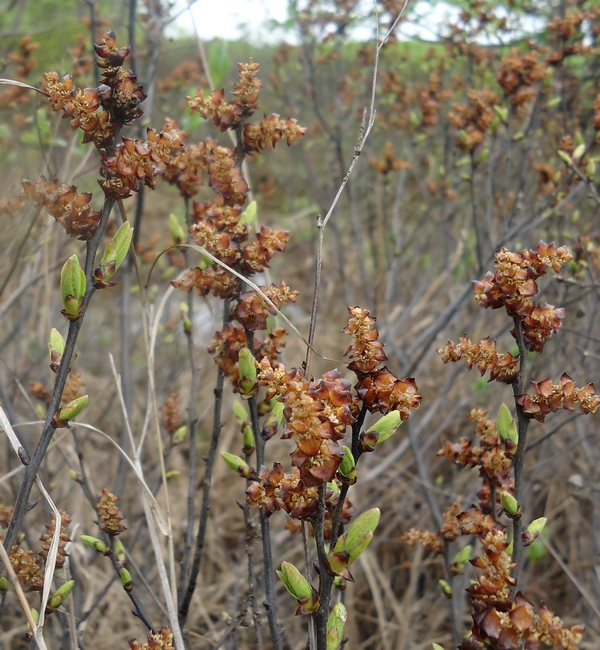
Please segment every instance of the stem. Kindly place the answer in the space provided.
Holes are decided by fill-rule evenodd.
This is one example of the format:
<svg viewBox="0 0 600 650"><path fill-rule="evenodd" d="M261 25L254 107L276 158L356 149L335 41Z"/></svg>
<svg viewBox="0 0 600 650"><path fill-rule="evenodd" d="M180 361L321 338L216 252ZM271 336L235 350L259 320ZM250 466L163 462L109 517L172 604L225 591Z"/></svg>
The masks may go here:
<svg viewBox="0 0 600 650"><path fill-rule="evenodd" d="M327 623L329 615L329 605L331 594L331 590L333 583L333 578L328 571L324 542L324 522L326 510L325 495L326 487L324 484L319 486L318 490L319 498L319 506L318 511L313 521L318 557L320 575L319 594L319 607L314 616L317 640L317 650L326 650L327 646Z"/></svg>
<svg viewBox="0 0 600 650"><path fill-rule="evenodd" d="M246 545L245 552L247 556L248 578L248 600L252 614L256 637L256 646L257 650L263 650L264 647L261 628L261 617L256 604L256 581L254 561L254 543L256 536L255 523L251 517L249 504L246 502L243 509L246 528ZM247 481L248 486L251 481Z"/></svg>
<svg viewBox="0 0 600 650"><path fill-rule="evenodd" d="M205 459L205 472L203 482L203 494L200 517L199 527L196 539L196 546L188 585L179 608L179 623L183 627L188 615L192 597L196 588L204 546L208 519L212 474L220 434L223 424L221 420L224 381L225 377L223 371L219 368L214 392L215 398L213 414L213 426L208 455ZM227 299L223 306L223 327L228 322L230 303Z"/></svg>
<svg viewBox="0 0 600 650"><path fill-rule="evenodd" d="M34 481L55 431L52 421L59 408L62 395L70 370L79 333L91 299L96 290L93 285L92 278L96 253L114 203L113 199L105 198L101 220L93 238L87 242L86 249L85 270L86 286L80 318L75 321L70 321L65 347L57 374L41 437L28 465L15 503L13 514L4 541L4 546L7 550L11 548L16 539L28 509L27 505Z"/></svg>
<svg viewBox="0 0 600 650"><path fill-rule="evenodd" d="M522 407L515 402L517 418L518 438L517 450L513 461L514 475L514 495L517 503L521 504L523 489L524 459L527 445L527 432L530 420L524 416ZM517 380L513 385L513 390L515 397L524 393L525 374L528 350L523 334L522 322L517 316L514 319L516 340L519 350L519 372ZM513 551L512 560L516 565L512 575L516 579L518 575L523 552L523 546L521 542L522 525L522 517L513 520Z"/></svg>
<svg viewBox="0 0 600 650"><path fill-rule="evenodd" d="M476 207L476 201L474 185L475 165L473 152L471 152L471 169L470 192L473 225L476 239L476 250L478 269L479 273L483 268L482 237L478 222L478 217Z"/></svg>

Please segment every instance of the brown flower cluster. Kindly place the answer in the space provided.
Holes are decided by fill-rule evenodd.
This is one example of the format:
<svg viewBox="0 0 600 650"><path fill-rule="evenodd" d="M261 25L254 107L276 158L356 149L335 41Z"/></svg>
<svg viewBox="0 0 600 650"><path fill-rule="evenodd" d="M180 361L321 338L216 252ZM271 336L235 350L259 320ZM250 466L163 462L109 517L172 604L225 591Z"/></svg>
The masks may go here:
<svg viewBox="0 0 600 650"><path fill-rule="evenodd" d="M369 159L369 164L378 172L385 176L387 176L392 171L403 169L408 169L411 167L410 163L394 158L393 146L391 142L387 141L384 147L383 160L379 160L373 157Z"/></svg>
<svg viewBox="0 0 600 650"><path fill-rule="evenodd" d="M536 394L532 395L520 395L515 398L517 402L522 408L525 415L529 418L535 419L541 422L545 421L546 416L561 409L573 411L578 403L581 414L596 413L600 405L600 395L595 394L594 384L590 383L581 388L577 388L572 378L564 372L558 384L554 384L550 378L538 382L530 381Z"/></svg>
<svg viewBox="0 0 600 650"><path fill-rule="evenodd" d="M563 264L571 260L572 256L566 248L540 242L535 249L512 253L504 247L495 252L497 270L493 275L490 271L480 280L473 283L475 297L482 307L496 309L504 306L509 316L520 319L524 337L531 349L538 352L542 351L545 343L552 334L559 329L561 322L564 317L564 310L547 304L541 305L534 303L533 298L538 291L537 279L542 276L550 269L559 272Z"/></svg>
<svg viewBox="0 0 600 650"><path fill-rule="evenodd" d="M493 107L500 102L497 94L488 90L479 90L469 89L467 93L469 104L453 104L453 110L447 116L450 124L459 130L459 136L456 141L456 146L470 153L478 146L483 143L485 133L492 123L494 116Z"/></svg>
<svg viewBox="0 0 600 650"><path fill-rule="evenodd" d="M242 145L245 152L250 154L259 152L271 145L273 149L280 140L284 140L288 146L305 135L307 128L299 126L296 119L292 118L283 119L277 114L272 114L264 117L262 121L258 123L248 123L244 125L242 140Z"/></svg>
<svg viewBox="0 0 600 650"><path fill-rule="evenodd" d="M264 467L260 467L255 480L251 481L246 491L248 503L258 506L270 514L278 510L283 510L293 519L309 520L318 510L318 491L316 486L306 487L300 476L300 470L296 467L292 467L291 473L286 473L280 463L274 463L271 472ZM326 505L328 513L332 512L337 503L337 492L327 487L326 494Z"/></svg>
<svg viewBox="0 0 600 650"><path fill-rule="evenodd" d="M102 173L104 178L99 183L106 195L114 200L119 200L131 196L131 192L137 191L141 182L154 190L157 177L171 160L172 151L183 146L179 131L174 127L172 122L167 122L163 130L159 132L151 128L147 128L147 140L143 141L124 137L122 143L116 146L112 155L108 156L104 155L102 162Z"/></svg>
<svg viewBox="0 0 600 650"><path fill-rule="evenodd" d="M20 81L25 81L28 76L34 71L37 65L37 61L33 55L39 48L39 44L33 41L31 35L27 35L21 38L17 50L8 54L7 58L9 62L15 65L16 79ZM14 108L17 104L25 102L30 97L28 89L13 85L3 88L0 94L0 108L5 109Z"/></svg>
<svg viewBox="0 0 600 650"><path fill-rule="evenodd" d="M55 179L48 182L44 176L40 176L36 181L24 180L22 184L24 188L18 199L22 202L31 199L36 207L44 207L66 231L70 237L76 237L81 240L91 239L95 233L101 218L101 212L93 210L90 204L92 197L90 193L79 193L76 187L60 183Z"/></svg>
<svg viewBox="0 0 600 650"><path fill-rule="evenodd" d="M291 453L292 465L299 468L302 481L306 487L313 487L333 480L343 456L343 453L337 441L343 437L347 425L352 424L354 420L351 410L352 397L350 383L342 378L337 370L330 371L317 380L312 380L306 377L302 369L293 369L288 372L282 364L273 367L267 358L263 358L257 378L259 385L267 386L267 400L276 396L284 405L284 415L287 422L281 438L296 440L296 449Z"/></svg>
<svg viewBox="0 0 600 650"><path fill-rule="evenodd" d="M71 522L71 518L69 514L59 509L61 520L61 526L59 538L58 552L56 560L56 568L60 568L64 566L65 560L67 553L64 547L71 539L65 529ZM47 558L52 538L56 527L55 524L56 517L52 512L51 517L51 523L45 525L48 532L41 534L40 539L43 543L42 550L39 554L42 558Z"/></svg>
<svg viewBox="0 0 600 650"><path fill-rule="evenodd" d="M437 353L441 355L444 363L455 362L463 360L469 370L476 366L482 375L490 370L490 381L496 380L500 382L509 384L514 382L517 378L519 357L508 353L498 353L496 347L496 341L488 337L477 343L472 342L465 333L459 339L458 343L449 340L445 348L438 349Z"/></svg>
<svg viewBox="0 0 600 650"><path fill-rule="evenodd" d="M436 554L442 553L445 547L447 542L454 541L460 534L460 530L458 518L462 511L460 500L455 500L442 515L444 522L438 533L433 533L423 529L418 529L412 528L401 536L401 539L410 545L420 544L431 549Z"/></svg>
<svg viewBox="0 0 600 650"><path fill-rule="evenodd" d="M131 650L175 650L175 646L173 644L173 635L170 627L166 626L161 629L158 633L148 632L146 644L140 645L135 639L129 640L129 646Z"/></svg>
<svg viewBox="0 0 600 650"><path fill-rule="evenodd" d="M104 487L95 507L98 514L98 525L101 530L110 536L116 536L127 529L122 523L124 516L116 505L119 500L119 497L111 493L108 488Z"/></svg>
<svg viewBox="0 0 600 650"><path fill-rule="evenodd" d="M551 66L557 66L563 62L565 58L575 55L580 55L593 54L595 50L594 46L584 44L584 35L581 28L584 21L591 22L597 14L597 8L594 8L590 11L583 12L577 10L566 13L564 16L557 16L548 22L547 28L551 41L553 41L554 49L550 52L546 58L546 62Z"/></svg>
<svg viewBox="0 0 600 650"><path fill-rule="evenodd" d="M41 591L44 585L44 566L40 554L32 550L26 551L16 542L9 555L13 569L19 580L24 592Z"/></svg>
<svg viewBox="0 0 600 650"><path fill-rule="evenodd" d="M532 100L535 95L535 85L544 80L548 73L546 66L539 61L540 53L536 51L522 52L514 48L501 60L496 79L503 89L505 96L509 98L513 107L517 107Z"/></svg>
<svg viewBox="0 0 600 650"><path fill-rule="evenodd" d="M61 80L54 69L44 75L50 102L54 111L62 110L65 118L70 118L70 123L73 129L80 128L84 133L83 143L94 142L99 148L106 147L112 143L116 131L119 125L128 124L142 114L139 105L146 97L132 72L121 67L129 52L129 48L116 48L116 35L112 30L105 34L100 43L94 46L99 58L97 65L103 69L102 84L97 88L80 89L74 86L72 75L68 74Z"/></svg>
<svg viewBox="0 0 600 650"><path fill-rule="evenodd" d="M7 528L10 522L12 515L13 511L13 507L5 505L0 498L0 528Z"/></svg>
<svg viewBox="0 0 600 650"><path fill-rule="evenodd" d="M471 515L461 527L463 534L472 534L475 529L484 550L484 555L476 557L470 562L478 571L477 580L467 590L471 598L474 610L471 636L459 646L459 650L483 650L487 648L494 650L517 650L521 648L535 649L545 647L557 650L576 650L583 637L585 629L583 624L565 628L561 619L543 602L538 608L519 591L512 598L510 594L517 581L509 575L514 567L507 552L508 542L505 528L482 516L477 523L477 515Z"/></svg>
<svg viewBox="0 0 600 650"><path fill-rule="evenodd" d="M275 313L273 309L265 300L265 299L254 291L241 294L237 304L231 313L234 318L250 330L263 330L267 329L267 320L268 316ZM290 290L283 280L278 287L273 284L267 291L264 287L260 287L263 292L278 309L289 302L295 302L299 292Z"/></svg>
<svg viewBox="0 0 600 650"><path fill-rule="evenodd" d="M161 423L165 430L171 434L175 433L178 429L182 426L183 422L179 412L179 395L176 393L171 393L161 408Z"/></svg>

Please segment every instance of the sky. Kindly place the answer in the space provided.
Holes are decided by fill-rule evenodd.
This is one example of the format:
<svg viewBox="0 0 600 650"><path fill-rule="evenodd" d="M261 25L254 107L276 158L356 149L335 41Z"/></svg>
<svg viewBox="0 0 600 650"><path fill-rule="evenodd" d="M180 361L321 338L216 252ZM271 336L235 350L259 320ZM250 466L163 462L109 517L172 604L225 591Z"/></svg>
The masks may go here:
<svg viewBox="0 0 600 650"><path fill-rule="evenodd" d="M285 21L287 17L287 0L198 0L193 4L192 9L200 37L207 41L216 38L231 40L247 37L256 42L272 42L282 39L282 33L268 27L268 20ZM413 10L425 18L422 24L428 24L438 27L453 8L443 2L430 3L424 0L419 0L413 4ZM373 30L372 20L369 16L373 7L373 0L364 0L363 10L365 17L364 28L355 29L354 35L357 40L365 40L372 38ZM401 29L405 37L418 36L430 40L435 38L435 34L423 27L406 24ZM194 33L188 11L184 11L176 22L176 29L190 33ZM180 0L180 8L185 7L188 0ZM293 40L288 33L286 40Z"/></svg>

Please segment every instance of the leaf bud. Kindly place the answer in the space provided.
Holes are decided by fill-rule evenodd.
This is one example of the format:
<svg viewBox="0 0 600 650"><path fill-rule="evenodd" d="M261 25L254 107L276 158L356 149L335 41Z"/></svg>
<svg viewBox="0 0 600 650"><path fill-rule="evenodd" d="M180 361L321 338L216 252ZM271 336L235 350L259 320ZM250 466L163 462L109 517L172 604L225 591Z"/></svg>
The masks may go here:
<svg viewBox="0 0 600 650"><path fill-rule="evenodd" d="M496 424L499 437L503 440L513 442L516 446L518 443L518 434L515 420L513 419L510 411L506 404L502 403L499 409Z"/></svg>
<svg viewBox="0 0 600 650"><path fill-rule="evenodd" d="M107 556L111 554L111 550L109 546L105 543L99 539L92 536L85 535L81 535L80 539L85 545L99 553L103 555Z"/></svg>
<svg viewBox="0 0 600 650"><path fill-rule="evenodd" d="M440 589L445 596L449 598L452 597L452 589L448 582L443 579L438 580L438 585Z"/></svg>
<svg viewBox="0 0 600 650"><path fill-rule="evenodd" d="M573 159L579 160L583 155L585 152L586 147L585 143L582 143L577 146L573 152Z"/></svg>
<svg viewBox="0 0 600 650"><path fill-rule="evenodd" d="M85 395L73 400L59 410L53 421L56 428L61 428L67 425L68 422L73 419L83 411L89 402L89 397Z"/></svg>
<svg viewBox="0 0 600 650"><path fill-rule="evenodd" d="M476 161L476 165L482 164L488 159L490 152L489 148L484 148L478 157Z"/></svg>
<svg viewBox="0 0 600 650"><path fill-rule="evenodd" d="M176 245L181 243L185 241L186 236L185 231L179 219L175 214L171 213L169 216L169 230L171 237Z"/></svg>
<svg viewBox="0 0 600 650"><path fill-rule="evenodd" d="M521 510L519 505L515 497L508 492L502 491L500 495L501 504L503 508L506 515L511 518L515 519L521 517Z"/></svg>
<svg viewBox="0 0 600 650"><path fill-rule="evenodd" d="M65 342L64 339L57 329L52 328L48 345L50 357L50 367L53 372L57 372L59 366L61 361L65 346Z"/></svg>
<svg viewBox="0 0 600 650"><path fill-rule="evenodd" d="M432 643L432 650L444 650L444 648L440 645L436 643Z"/></svg>
<svg viewBox="0 0 600 650"><path fill-rule="evenodd" d="M74 254L66 261L61 270L61 278L60 283L62 303L64 308L61 313L69 320L75 320L80 319L86 287L86 280L84 272L79 263L78 257Z"/></svg>
<svg viewBox="0 0 600 650"><path fill-rule="evenodd" d="M104 279L108 279L113 275L123 262L129 249L133 234L133 229L129 222L125 221L119 228L111 240L107 244L99 266L104 269Z"/></svg>
<svg viewBox="0 0 600 650"><path fill-rule="evenodd" d="M515 134L514 135L511 140L513 142L517 142L525 138L525 134L523 132L519 132Z"/></svg>
<svg viewBox="0 0 600 650"><path fill-rule="evenodd" d="M531 522L526 531L522 532L522 541L524 546L529 546L537 539L544 529L544 528L548 518L542 517Z"/></svg>
<svg viewBox="0 0 600 650"><path fill-rule="evenodd" d="M250 478L253 474L253 472L246 462L239 457L233 454L226 452L222 452L221 456L223 459L230 467L244 478Z"/></svg>
<svg viewBox="0 0 600 650"><path fill-rule="evenodd" d="M124 567L120 571L119 576L123 587L126 592L130 592L133 588L133 582L132 577L129 571Z"/></svg>
<svg viewBox="0 0 600 650"><path fill-rule="evenodd" d="M188 316L189 312L189 307L187 303L181 301L180 306L180 313L182 320L184 332L186 335L190 335L192 332L192 323Z"/></svg>
<svg viewBox="0 0 600 650"><path fill-rule="evenodd" d="M459 139L461 143L461 144L466 145L468 140L468 137L466 132L464 129L460 129L462 130L459 130Z"/></svg>
<svg viewBox="0 0 600 650"><path fill-rule="evenodd" d="M560 150L557 152L559 157L564 163L570 167L572 165L572 161L571 157L565 152Z"/></svg>
<svg viewBox="0 0 600 650"><path fill-rule="evenodd" d="M356 560L371 542L375 530L379 522L380 512L379 508L373 508L361 514L350 526L347 532L340 536L333 550L329 553L328 557L332 570L336 573L340 573Z"/></svg>
<svg viewBox="0 0 600 650"><path fill-rule="evenodd" d="M36 609L32 608L31 609L31 615L35 624L37 625L39 621L39 613ZM28 634L30 634L33 632L28 620L27 625Z"/></svg>
<svg viewBox="0 0 600 650"><path fill-rule="evenodd" d="M118 563L122 566L126 561L126 553L125 548L123 544L119 538L115 538L114 551L115 557Z"/></svg>
<svg viewBox="0 0 600 650"><path fill-rule="evenodd" d="M180 476L181 472L176 470L171 470L173 471L166 472L165 476L166 480L171 480Z"/></svg>
<svg viewBox="0 0 600 650"><path fill-rule="evenodd" d="M508 120L508 110L506 107L502 107L495 104L494 109L494 110L496 114L503 123L506 124Z"/></svg>
<svg viewBox="0 0 600 650"><path fill-rule="evenodd" d="M343 446L342 449L344 455L338 469L339 474L345 479L344 483L352 484L356 482L356 467L355 460L351 451L347 446Z"/></svg>
<svg viewBox="0 0 600 650"><path fill-rule="evenodd" d="M69 595L72 591L75 583L74 580L70 580L59 587L49 599L47 607L47 611L52 612L56 610Z"/></svg>
<svg viewBox="0 0 600 650"><path fill-rule="evenodd" d="M250 456L254 452L255 446L255 440L253 431L251 425L247 424L244 428L243 433L243 451L246 456Z"/></svg>
<svg viewBox="0 0 600 650"><path fill-rule="evenodd" d="M456 553L452 563L452 571L454 575L461 574L464 569L466 564L469 560L471 555L472 549L472 545L468 545Z"/></svg>
<svg viewBox="0 0 600 650"><path fill-rule="evenodd" d="M326 650L338 650L343 640L344 629L347 618L347 611L343 603L338 602L333 608L328 618L327 625L326 646Z"/></svg>
<svg viewBox="0 0 600 650"><path fill-rule="evenodd" d="M276 572L278 576L292 597L299 601L305 600L311 598L313 589L307 580L293 564L284 561L281 566L281 569Z"/></svg>
<svg viewBox="0 0 600 650"><path fill-rule="evenodd" d="M7 592L9 584L7 579L5 576L1 576L0 579L0 595L4 595Z"/></svg>
<svg viewBox="0 0 600 650"><path fill-rule="evenodd" d="M284 404L275 398L271 401L272 405L271 412L267 418L263 427L261 434L262 437L265 441L271 439L276 433L278 428L283 420Z"/></svg>
<svg viewBox="0 0 600 650"><path fill-rule="evenodd" d="M590 158L587 163L586 168L586 174L589 179L591 179L595 176L596 170L596 164L594 159Z"/></svg>
<svg viewBox="0 0 600 650"><path fill-rule="evenodd" d="M256 201L252 201L247 207L245 211L240 215L239 222L240 225L248 224L252 224L256 222L257 218L257 205Z"/></svg>
<svg viewBox="0 0 600 650"><path fill-rule="evenodd" d="M559 95L558 97L555 97L548 101L548 104L547 104L549 108L553 108L557 106L561 103L562 99Z"/></svg>
<svg viewBox="0 0 600 650"><path fill-rule="evenodd" d="M257 387L256 380L257 372L255 364L255 360L250 350L247 347L240 349L238 356L239 382L243 395L250 397L257 392Z"/></svg>
<svg viewBox="0 0 600 650"><path fill-rule="evenodd" d="M399 411L395 410L384 416L368 429L367 433L374 432L378 434L377 445L386 440L393 435L402 422Z"/></svg>
<svg viewBox="0 0 600 650"><path fill-rule="evenodd" d="M249 420L248 414L244 406L238 399L233 402L233 411L236 421L237 426L242 430L246 424Z"/></svg>
<svg viewBox="0 0 600 650"><path fill-rule="evenodd" d="M187 435L188 430L187 425L183 425L177 429L173 434L171 439L174 445L181 444L185 439Z"/></svg>

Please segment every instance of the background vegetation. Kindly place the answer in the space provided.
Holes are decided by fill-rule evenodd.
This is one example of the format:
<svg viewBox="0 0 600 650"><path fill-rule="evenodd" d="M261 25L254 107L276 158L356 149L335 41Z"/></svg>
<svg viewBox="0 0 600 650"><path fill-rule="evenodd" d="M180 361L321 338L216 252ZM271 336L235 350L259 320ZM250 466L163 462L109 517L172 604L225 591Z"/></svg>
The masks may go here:
<svg viewBox="0 0 600 650"><path fill-rule="evenodd" d="M373 129L325 231L319 317L313 348L330 359L343 359L348 306L359 305L376 316L391 368L399 377L415 377L424 401L393 439L361 460L359 481L350 494L356 513L378 506L382 517L374 540L353 568L355 582L345 590L348 648L419 649L438 643L448 648L470 628L470 609L465 589L475 572L472 566L454 580L452 605L437 582L448 577L443 557L401 539L411 528L439 530L442 512L456 499L467 509L480 487L475 470L452 466L435 452L447 441L472 436L471 408L485 409L493 420L501 403L513 400L511 388L442 362L437 350L467 331L474 341L491 335L502 349L518 353L505 313L482 310L473 299L471 283L493 267L495 250L534 248L540 239L568 246L574 258L558 275L540 282L540 300L566 308L560 332L546 344L545 354L529 353L528 375L535 381L568 373L579 387L597 378L600 337L597 325L600 252L598 173L600 4L591 0L495 3L476 0L457 3L452 23L436 25L437 37L429 42L391 37L380 53ZM122 134L140 138L142 126L161 129L167 117L178 121L193 143L212 137L231 147L230 135L189 110L186 95L234 85L238 62L257 61L263 83L258 113L292 116L308 131L298 142L246 158L244 172L258 206L258 223L291 231L286 255L274 258L264 284L282 278L301 294L283 312L306 335L310 321L318 235L315 216L326 214L355 154L364 107L370 107L376 40L356 42L352 26L365 19L357 2L290 2L289 43L260 46L246 41L201 43L191 36L173 37L168 25L176 9L163 2L70 2L14 0L0 11L0 76L40 86L43 71L71 72L78 87L97 86L92 45L110 28L133 45L128 62L145 89L144 116ZM0 245L0 402L26 450L34 450L52 387L47 348L50 329L61 329L59 275L65 260L81 249L43 209L15 202L23 178L55 178L97 195L98 158L42 96L14 85L0 90ZM155 385L150 387L139 288L128 261L115 277L118 286L96 294L78 340L74 368L91 399L82 420L128 446L110 354L122 376L124 399L134 433L145 427L149 389L161 407L175 393L183 423L189 401L197 415L198 507L210 439L217 367L206 349L222 324L220 300L194 297L193 356L198 375L191 399L190 353L179 310L185 294L167 293L171 280L198 254L173 250L156 260L174 241L169 214L184 222L187 207L176 188L160 181L154 191L146 188L125 201L143 279L156 261L147 293L153 306L165 305L158 325L154 359ZM74 620L81 648L126 647L128 638L144 639L145 626L130 614L131 605L107 560L78 542L81 534L97 535L96 518L77 477L83 472L94 496L105 486L119 495L127 529L122 536L139 601L152 620L167 622L135 476L107 441L76 425L57 431L40 473L56 504L71 515L69 568L76 585L68 608L47 620L46 634L50 647L72 647ZM530 425L521 506L528 520L549 517L544 538L526 551L518 587L537 603L542 599L568 623L585 622L587 631L580 648L597 648L600 637L600 551L599 450L595 420L566 412ZM206 539L199 581L184 633L189 648L255 647L253 632L239 623L247 585L242 483L219 458L214 466ZM189 430L179 442L165 426L161 431L177 561L184 556L190 448ZM29 648L23 612L11 591L2 598L0 644L6 648ZM283 647L299 649L306 645L306 619L293 617L296 603L276 584ZM275 566L286 560L302 566L302 537L287 530L284 513L270 519ZM22 467L6 439L0 465L1 508L11 508L20 487ZM240 454L241 438L233 413L231 383L226 383L219 450ZM49 509L37 492L22 529L26 547L37 549ZM142 459L146 480L164 506L157 438L151 434ZM287 367L302 365L306 349L302 340L290 334L282 358ZM402 7L399 1L380 2L380 33L385 34ZM276 436L267 447L267 464L288 456L289 447ZM310 374L319 375L338 364L314 355ZM205 185L193 201L206 201L212 194Z"/></svg>

